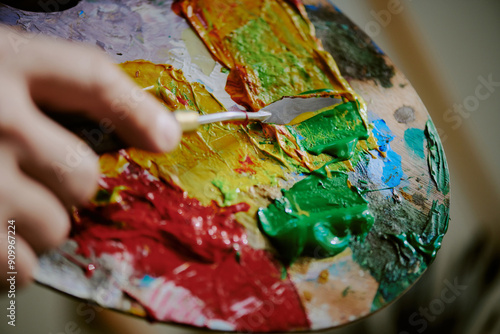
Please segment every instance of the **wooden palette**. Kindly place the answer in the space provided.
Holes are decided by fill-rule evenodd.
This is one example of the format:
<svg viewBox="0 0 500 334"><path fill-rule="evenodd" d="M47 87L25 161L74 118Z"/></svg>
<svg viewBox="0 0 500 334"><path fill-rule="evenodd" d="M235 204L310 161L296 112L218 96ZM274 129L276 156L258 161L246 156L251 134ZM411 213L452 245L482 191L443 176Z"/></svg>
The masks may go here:
<svg viewBox="0 0 500 334"><path fill-rule="evenodd" d="M185 290L168 290L174 283L146 275L140 280L132 280L134 268L124 248L123 254L82 255L75 240L70 240L58 250L42 256L36 278L38 282L76 297L92 301L102 306L158 321L171 322L219 330L257 331L316 330L340 326L369 315L398 298L424 273L435 257L448 226L449 190L446 160L439 140L425 107L407 79L363 32L326 0L306 0L305 9L325 50L333 56L343 76L358 95L364 99L368 107L368 120L378 149L367 150L348 174L350 183L359 189L369 203L375 222L365 240L352 238L347 249L332 257L302 256L285 269L286 288L293 290L307 318L307 326L287 325L286 318L276 327L271 324L277 319L274 311L285 312L288 305L267 304L251 306L254 317L246 318L243 325L234 316L230 319L210 318ZM62 12L52 13L23 12L0 4L0 21L27 30L98 45L118 63L143 59L156 64L168 64L182 70L188 81L202 83L227 109L236 108L235 103L225 91L227 76L220 63L216 62L184 19L171 10L172 1L99 1L83 0L75 7ZM250 244L255 248L275 252L260 231L243 222ZM152 295L165 298L160 306L152 306ZM290 178L287 182L294 183L305 176L298 174L295 179ZM219 194L215 198L222 207L225 198ZM89 263L96 269L88 276ZM200 308L199 314L187 311Z"/></svg>

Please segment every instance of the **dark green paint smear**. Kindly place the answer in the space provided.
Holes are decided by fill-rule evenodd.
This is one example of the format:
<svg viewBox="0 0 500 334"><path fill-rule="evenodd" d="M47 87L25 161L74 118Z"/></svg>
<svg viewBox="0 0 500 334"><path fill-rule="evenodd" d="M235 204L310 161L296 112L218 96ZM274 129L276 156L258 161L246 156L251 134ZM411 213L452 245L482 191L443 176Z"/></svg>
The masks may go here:
<svg viewBox="0 0 500 334"><path fill-rule="evenodd" d="M413 256L420 254L425 258L428 265L433 262L437 254L437 252L441 247L442 240L448 228L449 216L449 207L442 204L438 204L437 201L434 201L428 217L427 226L421 235L414 232L404 233L404 232L398 235L392 235L396 241L408 249L409 249Z"/></svg>
<svg viewBox="0 0 500 334"><path fill-rule="evenodd" d="M437 187L437 189L445 195L449 193L449 172L444 150L437 131L432 121L429 119L426 124L425 133L427 140L428 155L427 159L430 172L431 176Z"/></svg>
<svg viewBox="0 0 500 334"><path fill-rule="evenodd" d="M258 215L260 228L270 240L282 258L283 262L288 265L301 255L320 257L327 257L335 255L344 250L353 239L364 239L373 224L374 219L369 210L368 203L360 194L356 187L349 187L347 174L340 172L327 172L327 165L297 183L289 190L282 190L283 197L278 199L268 207L259 209Z"/></svg>
<svg viewBox="0 0 500 334"><path fill-rule="evenodd" d="M447 230L449 217L449 203L439 204L435 201L428 215L424 214L409 202L405 200L398 202L381 198L376 193L368 193L367 197L371 205L371 210L375 218L375 223L366 238L365 242L355 241L351 246L355 261L370 271L371 275L380 283L378 291L372 306L372 310L376 310L396 298L416 281L433 261L437 252L441 246L441 242Z"/></svg>
<svg viewBox="0 0 500 334"><path fill-rule="evenodd" d="M309 17L316 29L316 35L322 42L324 47L333 57L338 65L343 76L351 77L360 80L373 80L379 83L386 88L393 87L391 80L395 73L393 66L389 66L381 53L368 36L346 17L328 6L322 7L323 6L313 7L307 6L306 8Z"/></svg>
<svg viewBox="0 0 500 334"><path fill-rule="evenodd" d="M357 102L348 102L337 106L330 110L325 111L313 117L290 128L292 129L299 144L302 148L312 154L317 155L325 153L339 160L346 160L353 157L357 143L362 139L368 139L369 133L360 115Z"/></svg>

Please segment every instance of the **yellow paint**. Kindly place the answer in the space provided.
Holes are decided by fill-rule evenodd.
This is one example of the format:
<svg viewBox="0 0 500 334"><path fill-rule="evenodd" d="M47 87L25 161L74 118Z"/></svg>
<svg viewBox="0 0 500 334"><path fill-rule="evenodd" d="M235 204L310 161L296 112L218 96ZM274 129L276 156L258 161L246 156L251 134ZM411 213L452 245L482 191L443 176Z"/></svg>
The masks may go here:
<svg viewBox="0 0 500 334"><path fill-rule="evenodd" d="M219 205L224 206L246 201L251 207L246 218L239 215L241 221L248 229L256 229L255 213L259 207L267 206L281 188L280 181L290 179L290 174L302 169L307 171L319 168L332 159L327 155L313 156L300 150L295 139L285 126L253 124L246 125L242 122L216 123L202 126L196 131L184 135L178 148L169 154L156 154L133 148L127 149L127 153L133 160L156 176L174 183L186 192L188 196L197 198L202 204L206 205L215 200ZM142 60L121 64L122 68L142 87L156 86L150 91L170 110L188 107L201 113L213 113L225 110L220 102L200 84L188 82L182 72L169 65L159 65ZM105 154L100 159L102 173L108 176L116 176L117 172L127 163L126 159L116 154ZM249 165L252 172L241 171L242 160L247 158L253 163ZM213 180L224 180L224 195L219 188L213 184ZM162 94L161 89L165 90L168 94Z"/></svg>

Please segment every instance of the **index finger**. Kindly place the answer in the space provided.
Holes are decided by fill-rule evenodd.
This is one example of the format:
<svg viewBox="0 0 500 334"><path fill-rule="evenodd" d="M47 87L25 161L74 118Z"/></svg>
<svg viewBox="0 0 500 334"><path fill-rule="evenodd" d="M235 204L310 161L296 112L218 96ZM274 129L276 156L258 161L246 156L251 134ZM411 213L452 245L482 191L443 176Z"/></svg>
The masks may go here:
<svg viewBox="0 0 500 334"><path fill-rule="evenodd" d="M180 141L181 131L177 122L170 111L165 108L150 94L143 91L124 73L101 52L90 48L75 44L35 38L27 48L23 50L22 65L27 71L31 94L36 103L47 107L53 110L82 112L90 118L98 122L106 119L108 127L116 128L116 132L126 143L139 148L154 151L169 151L175 148ZM37 61L33 62L33 58L29 56L29 48L37 48Z"/></svg>

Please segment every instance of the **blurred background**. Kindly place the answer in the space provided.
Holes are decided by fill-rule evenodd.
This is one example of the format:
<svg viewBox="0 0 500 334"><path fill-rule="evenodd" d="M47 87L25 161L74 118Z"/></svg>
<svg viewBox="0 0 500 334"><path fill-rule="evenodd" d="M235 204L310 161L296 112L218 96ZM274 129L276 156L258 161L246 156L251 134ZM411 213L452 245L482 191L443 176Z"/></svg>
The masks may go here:
<svg viewBox="0 0 500 334"><path fill-rule="evenodd" d="M500 96L500 0L455 0L423 1L401 0L335 0L334 2L343 12L368 33L406 75L422 98L441 135L447 156L451 175L451 222L441 250L433 266L413 288L395 303L364 320L344 328L327 332L334 333L500 333L500 207ZM151 325L144 321L90 306L36 285L32 285L18 294L17 333L77 334L100 333L171 333L175 334L194 333L194 330L162 325ZM458 287L454 298L443 300L443 293L450 285ZM9 333L3 320L0 324L0 333ZM6 297L0 296L0 305L5 305ZM395 3L400 10L393 11Z"/></svg>

